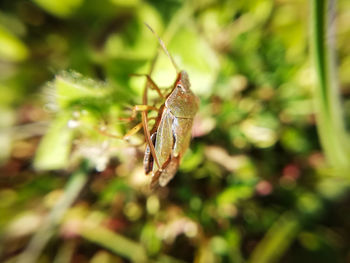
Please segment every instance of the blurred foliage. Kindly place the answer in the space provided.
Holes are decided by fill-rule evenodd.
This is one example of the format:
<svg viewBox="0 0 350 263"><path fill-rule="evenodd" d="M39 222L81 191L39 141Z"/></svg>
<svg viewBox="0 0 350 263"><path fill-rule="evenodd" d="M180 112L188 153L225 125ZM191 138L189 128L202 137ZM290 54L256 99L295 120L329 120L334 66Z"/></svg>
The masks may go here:
<svg viewBox="0 0 350 263"><path fill-rule="evenodd" d="M186 1L178 0L105 0L101 1L5 0L0 2L0 216L0 262L199 262L346 262L350 260L349 176L348 171L334 165L331 149L340 131L334 125L343 120L338 111L329 116L328 123L317 118L314 97L317 75L310 54L310 26L312 5L300 0L251 0L247 1L219 0ZM200 110L194 121L193 139L176 176L168 186L154 193L149 190L150 178L145 176L142 166L144 136L141 131L124 142L106 135L122 136L140 122L140 115L130 123L122 120L130 116L132 105L141 104L145 79L131 75L148 73L153 59L157 57L152 77L165 94L175 80L175 71L169 60L159 49L157 39L143 23L148 23L162 38L179 66L189 73L193 91L201 98ZM336 11L335 50L337 54L339 87L344 102L338 105L345 113L344 127L349 127L350 53L350 1L339 0ZM158 106L164 102L151 90L149 96L151 103ZM322 151L317 131L323 125L324 132L321 142L332 146ZM149 117L156 116L157 112L150 112Z"/></svg>

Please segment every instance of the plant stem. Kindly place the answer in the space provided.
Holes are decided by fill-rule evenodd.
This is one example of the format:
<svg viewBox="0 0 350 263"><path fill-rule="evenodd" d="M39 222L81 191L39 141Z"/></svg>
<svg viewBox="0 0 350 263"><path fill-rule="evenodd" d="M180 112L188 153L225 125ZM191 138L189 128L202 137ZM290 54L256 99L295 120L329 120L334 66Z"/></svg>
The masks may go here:
<svg viewBox="0 0 350 263"><path fill-rule="evenodd" d="M334 40L335 30L333 22L335 7L335 0L311 0L311 7L312 12L311 21L311 25L312 29L311 40L313 51L313 56L317 80L317 85L315 95L315 101L317 113L317 127L322 147L329 163L338 176L350 167L350 154L349 139L346 131L341 107L339 87L337 79L334 46ZM291 212L286 212L274 223L267 233L254 250L248 262L251 263L270 263L277 262L294 240L301 228L300 222L300 216Z"/></svg>
<svg viewBox="0 0 350 263"><path fill-rule="evenodd" d="M152 262L183 263L183 261L175 259L175 258L162 254L158 256L157 260L154 261L148 258L147 253L145 249L142 245L123 236L99 224L99 223L88 218L83 221L79 229L79 233L81 237L85 239L109 250L117 255L120 255L132 262Z"/></svg>
<svg viewBox="0 0 350 263"><path fill-rule="evenodd" d="M323 149L330 165L339 171L343 171L349 167L350 162L349 158L350 154L349 139L346 133L341 106L338 81L337 80L334 45L335 26L334 23L335 0L312 0L311 5L312 12L311 23L312 29L311 40L313 51L313 58L316 72L317 82L315 101L317 113L317 127Z"/></svg>
<svg viewBox="0 0 350 263"><path fill-rule="evenodd" d="M289 212L285 212L287 213L281 215L279 219L274 223L267 233L254 250L248 262L251 263L270 263L277 262L287 249L294 240L295 237L299 231L300 225L297 217Z"/></svg>
<svg viewBox="0 0 350 263"><path fill-rule="evenodd" d="M36 262L41 253L50 239L54 234L56 228L63 216L67 210L74 202L84 186L85 186L88 179L86 174L87 170L85 163L82 168L74 173L72 175L69 181L63 194L60 199L53 208L43 223L41 227L35 234L30 241L29 244L22 254L19 257L17 261L19 263L32 263Z"/></svg>

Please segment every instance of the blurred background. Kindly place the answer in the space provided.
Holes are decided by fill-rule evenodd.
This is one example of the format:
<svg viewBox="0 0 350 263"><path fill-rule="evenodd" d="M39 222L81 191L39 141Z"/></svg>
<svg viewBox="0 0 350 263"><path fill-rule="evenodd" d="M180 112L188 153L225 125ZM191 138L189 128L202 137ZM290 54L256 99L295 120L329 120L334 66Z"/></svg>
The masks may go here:
<svg viewBox="0 0 350 263"><path fill-rule="evenodd" d="M336 145L347 146L349 137L339 144L342 134L330 121L340 119L344 128L349 125L350 107L350 1L339 0L335 10L337 30L332 32L337 59L335 78L343 100L339 106L330 93L317 92L319 75L312 54L312 10L323 11L312 5L319 1L285 0L207 0L193 1L171 0L105 0L101 1L83 0L2 0L0 6L0 262L89 262L93 263L122 262L267 262L350 262L350 234L349 155L337 152ZM134 73L148 73L157 54L152 77L166 95L177 76L169 60L160 50L157 39L143 23L148 23L162 38L179 66L189 73L192 89L200 99L200 109L194 121L193 140L174 179L165 187L153 192L149 190L150 178L144 175L142 164L144 147L142 131L129 138L128 142L109 137L105 133L121 136L140 121L140 115L130 123L120 119L130 116L132 105L141 104L145 78L130 76ZM162 101L153 90L149 92L151 104L160 105ZM323 118L322 111L338 107L343 111L345 118L337 110ZM322 43L322 38L315 37L314 45ZM156 116L157 112L150 112L149 117ZM320 107L321 117L315 114ZM320 141L317 130L323 137Z"/></svg>

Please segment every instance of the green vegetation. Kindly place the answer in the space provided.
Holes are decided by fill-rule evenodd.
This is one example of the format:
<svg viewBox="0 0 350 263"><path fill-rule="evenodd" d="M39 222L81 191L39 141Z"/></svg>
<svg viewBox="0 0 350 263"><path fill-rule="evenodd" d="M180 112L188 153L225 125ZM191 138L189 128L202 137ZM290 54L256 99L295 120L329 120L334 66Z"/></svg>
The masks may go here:
<svg viewBox="0 0 350 263"><path fill-rule="evenodd" d="M345 262L349 260L350 212L349 204L350 136L348 131L350 111L348 94L350 86L350 2L345 0L276 1L268 0L235 1L231 0L172 1L150 0L107 0L43 1L5 0L0 3L0 256L0 262L87 262L96 263L119 262L233 262L237 263L308 262ZM141 131L124 141L119 139L142 120L140 115L128 122L133 105L140 105L146 79L135 75L152 72L152 77L165 95L177 77L172 64L159 47L157 39L144 24L146 22L161 36L178 65L189 73L192 89L200 99L200 109L194 123L193 140L174 179L165 187L151 193L149 188L150 178L144 175L143 167L144 135ZM148 95L151 104L158 106L164 102L153 89ZM157 116L157 112L149 111L149 118Z"/></svg>

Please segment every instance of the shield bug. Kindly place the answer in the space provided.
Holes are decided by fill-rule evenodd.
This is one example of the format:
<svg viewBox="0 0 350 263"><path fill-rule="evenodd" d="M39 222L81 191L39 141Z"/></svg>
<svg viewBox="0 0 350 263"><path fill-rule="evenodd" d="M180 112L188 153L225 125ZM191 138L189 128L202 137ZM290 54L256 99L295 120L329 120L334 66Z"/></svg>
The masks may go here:
<svg viewBox="0 0 350 263"><path fill-rule="evenodd" d="M158 114L155 123L150 132L148 131L147 108L143 108L142 115L142 121L146 139L146 146L144 158L144 166L146 174L152 173L151 189L155 189L159 186L165 186L175 175L179 167L180 161L190 144L193 120L196 113L199 107L199 98L191 91L189 77L186 71L179 71L177 65L165 46L163 42L150 26L146 25L157 38L164 52L168 56L177 72L177 77L170 92L164 96L165 100L158 110ZM146 75L149 86L161 94L160 90L148 74ZM143 103L147 105L147 83L143 98Z"/></svg>
<svg viewBox="0 0 350 263"><path fill-rule="evenodd" d="M146 147L144 157L144 168L146 174L152 173L151 190L160 186L164 187L175 175L179 167L181 159L189 146L191 138L193 121L195 115L199 107L199 98L191 91L189 77L186 71L180 71L171 55L163 42L150 26L145 24L158 39L160 45L167 56L168 56L176 71L177 77L169 93L164 95L149 74L131 74L134 76L145 76L147 80L143 95L143 105L137 105L133 107L131 117L124 119L131 120L136 117L137 112L142 112L142 122L134 127L123 137L116 136L100 130L98 131L105 135L120 139L126 139L143 128L146 141ZM165 98L163 104L158 108L148 105L147 96L148 88L155 90L161 98ZM159 112L155 119L155 123L150 132L148 128L148 121L147 112L151 110L155 110Z"/></svg>

